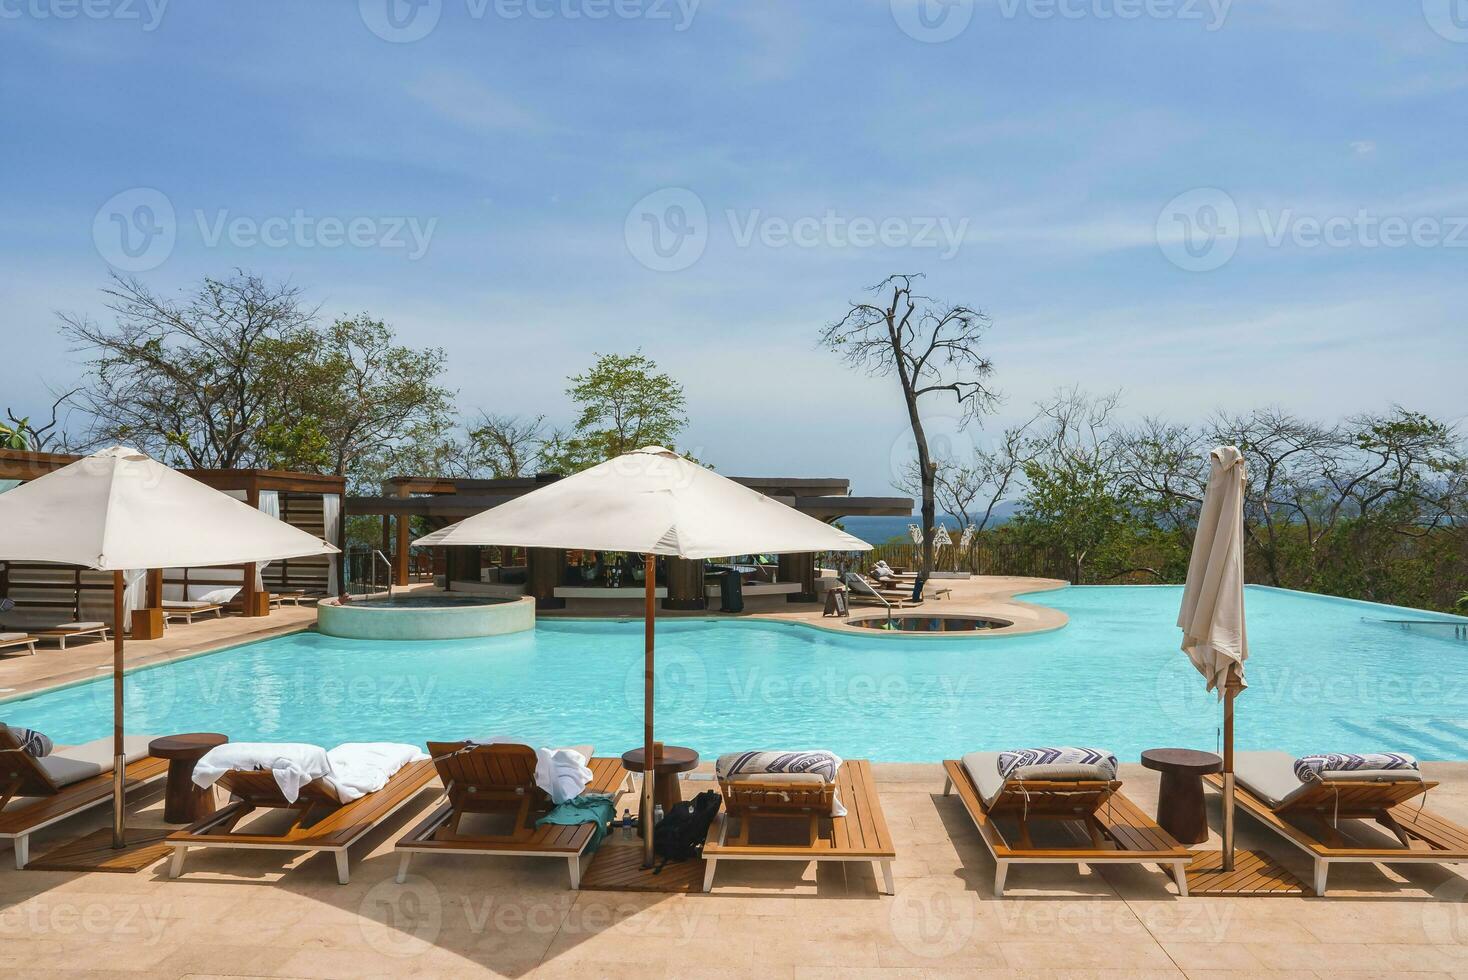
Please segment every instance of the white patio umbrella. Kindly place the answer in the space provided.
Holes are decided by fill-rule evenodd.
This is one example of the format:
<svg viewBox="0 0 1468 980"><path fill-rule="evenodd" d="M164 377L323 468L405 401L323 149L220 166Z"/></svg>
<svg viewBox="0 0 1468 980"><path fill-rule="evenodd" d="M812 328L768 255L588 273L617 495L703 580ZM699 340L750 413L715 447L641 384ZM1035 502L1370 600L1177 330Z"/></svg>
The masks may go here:
<svg viewBox="0 0 1468 980"><path fill-rule="evenodd" d="M419 546L495 546L635 552L645 555L644 756L648 770L643 781L643 815L649 820L653 811L655 556L703 559L735 555L871 550L869 544L660 447L652 446L619 456L414 541ZM644 861L652 864L652 832L644 826Z"/></svg>
<svg viewBox="0 0 1468 980"><path fill-rule="evenodd" d="M123 653L124 573L129 570L236 565L339 552L336 547L172 469L129 447L115 446L86 457L0 495L0 560L54 562L113 572L114 626L114 847L124 847Z"/></svg>
<svg viewBox="0 0 1468 980"><path fill-rule="evenodd" d="M1234 852L1234 698L1245 687L1244 664L1248 656L1244 601L1243 528L1243 501L1246 473L1244 458L1236 447L1222 445L1210 452L1210 473L1198 522L1178 623L1183 631L1182 649L1207 682L1207 690L1216 691L1224 706L1223 762L1224 792L1223 868L1232 871Z"/></svg>

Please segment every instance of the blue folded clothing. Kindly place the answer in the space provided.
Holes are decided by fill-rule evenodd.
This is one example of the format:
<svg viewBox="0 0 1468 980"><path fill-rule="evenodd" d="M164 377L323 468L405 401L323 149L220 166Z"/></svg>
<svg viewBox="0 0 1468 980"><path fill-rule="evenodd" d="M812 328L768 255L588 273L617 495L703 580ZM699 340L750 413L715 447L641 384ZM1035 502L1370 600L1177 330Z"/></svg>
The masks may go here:
<svg viewBox="0 0 1468 980"><path fill-rule="evenodd" d="M608 832L608 825L615 816L615 806L610 798L602 795L583 795L559 804L535 821L536 828L546 824L567 825L592 824L593 830L587 853L594 853Z"/></svg>

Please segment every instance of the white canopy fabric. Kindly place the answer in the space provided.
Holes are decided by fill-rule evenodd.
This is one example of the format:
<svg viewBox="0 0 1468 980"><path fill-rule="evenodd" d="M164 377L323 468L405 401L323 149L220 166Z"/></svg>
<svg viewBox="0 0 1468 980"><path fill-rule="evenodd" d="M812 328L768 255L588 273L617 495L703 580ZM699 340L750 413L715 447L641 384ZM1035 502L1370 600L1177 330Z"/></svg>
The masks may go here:
<svg viewBox="0 0 1468 980"><path fill-rule="evenodd" d="M0 560L61 562L105 571L261 563L287 558L337 553L336 547L172 469L131 448L115 445L0 495Z"/></svg>
<svg viewBox="0 0 1468 980"><path fill-rule="evenodd" d="M1235 446L1221 446L1210 452L1210 474L1198 523L1178 623L1183 632L1182 649L1207 681L1208 690L1216 690L1221 700L1231 673L1237 686L1244 687L1244 663L1248 656L1244 603L1243 526L1243 499L1246 474L1243 456Z"/></svg>
<svg viewBox="0 0 1468 980"><path fill-rule="evenodd" d="M490 545L631 552L696 559L749 554L871 550L869 544L661 447L651 446L620 456L416 540L418 546Z"/></svg>

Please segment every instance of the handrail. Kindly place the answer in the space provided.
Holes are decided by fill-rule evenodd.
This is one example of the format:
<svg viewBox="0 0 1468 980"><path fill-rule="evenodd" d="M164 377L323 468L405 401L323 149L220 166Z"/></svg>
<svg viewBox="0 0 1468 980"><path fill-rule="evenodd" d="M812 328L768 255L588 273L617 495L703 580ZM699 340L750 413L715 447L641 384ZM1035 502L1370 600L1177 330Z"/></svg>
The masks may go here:
<svg viewBox="0 0 1468 980"><path fill-rule="evenodd" d="M892 606L889 600L872 586L866 579L857 572L848 571L845 573L847 586L850 587L859 581L865 590L862 594L871 597L878 598L886 609L889 630L892 626Z"/></svg>
<svg viewBox="0 0 1468 980"><path fill-rule="evenodd" d="M389 600L393 595L393 568L391 560L379 549L373 548L372 555L382 561L388 572L386 579L387 593ZM372 567L372 582L375 593L377 582L377 563L373 560Z"/></svg>

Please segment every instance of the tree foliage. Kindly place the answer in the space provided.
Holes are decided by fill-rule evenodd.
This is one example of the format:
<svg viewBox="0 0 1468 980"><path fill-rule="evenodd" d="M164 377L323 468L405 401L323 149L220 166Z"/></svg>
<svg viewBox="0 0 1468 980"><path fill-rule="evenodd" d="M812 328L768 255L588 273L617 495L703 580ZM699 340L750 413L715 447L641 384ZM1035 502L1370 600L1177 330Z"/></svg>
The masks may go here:
<svg viewBox="0 0 1468 980"><path fill-rule="evenodd" d="M564 473L576 472L623 454L655 443L674 450L677 437L687 425L686 402L682 386L639 350L627 355L597 353L594 365L586 372L570 377L567 395L578 405L578 414L570 433L553 433L541 452L547 468Z"/></svg>

